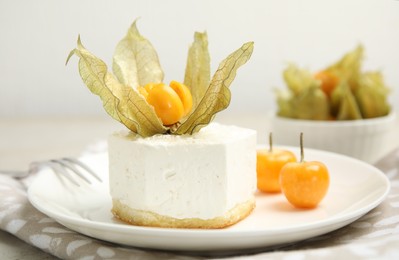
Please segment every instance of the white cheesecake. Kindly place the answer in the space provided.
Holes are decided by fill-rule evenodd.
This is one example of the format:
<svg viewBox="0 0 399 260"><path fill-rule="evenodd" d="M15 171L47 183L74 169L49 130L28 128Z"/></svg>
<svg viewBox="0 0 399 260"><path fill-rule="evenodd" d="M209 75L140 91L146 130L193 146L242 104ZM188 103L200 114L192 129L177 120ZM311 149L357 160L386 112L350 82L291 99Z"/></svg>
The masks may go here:
<svg viewBox="0 0 399 260"><path fill-rule="evenodd" d="M233 224L248 216L255 206L254 193L256 189L256 134L254 130L212 123L194 135L156 135L151 137L143 138L129 131L116 132L109 137L109 169L110 191L113 201L112 213L118 218L135 225L182 228L222 228Z"/></svg>

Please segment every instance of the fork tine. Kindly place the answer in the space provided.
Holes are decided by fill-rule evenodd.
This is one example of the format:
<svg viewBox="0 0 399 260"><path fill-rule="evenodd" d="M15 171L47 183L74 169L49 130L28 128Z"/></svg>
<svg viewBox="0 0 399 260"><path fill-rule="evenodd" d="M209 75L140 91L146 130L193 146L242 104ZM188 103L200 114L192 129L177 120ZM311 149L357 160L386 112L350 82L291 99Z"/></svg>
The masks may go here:
<svg viewBox="0 0 399 260"><path fill-rule="evenodd" d="M86 165L80 161L76 159L67 157L63 158L61 158L65 161L69 161L67 162L75 164L77 165L85 170L89 173L95 178L99 181L102 182L102 179L90 168Z"/></svg>
<svg viewBox="0 0 399 260"><path fill-rule="evenodd" d="M57 159L59 160L51 160L58 163L66 168L67 168L73 172L85 181L90 184L91 184L91 181L85 176L83 174L80 170L76 168L73 164L66 160L62 159Z"/></svg>
<svg viewBox="0 0 399 260"><path fill-rule="evenodd" d="M48 167L52 169L56 173L60 173L71 182L77 186L81 186L73 176L73 173L78 176L88 184L92 184L92 181L84 174L84 170L85 171L100 182L102 182L101 178L92 170L87 166L83 163L78 160L73 158L66 157L58 159L53 159L46 161L40 161L32 162L29 167L28 173L34 172L38 170L39 168L44 167Z"/></svg>
<svg viewBox="0 0 399 260"><path fill-rule="evenodd" d="M58 160L50 160L47 164L49 166L53 169L54 172L60 172L70 181L74 184L78 186L80 186L81 185L77 182L76 181L66 169L65 170L65 165L59 162L61 161ZM47 163L44 163L42 164L46 164ZM63 165L64 167L62 167Z"/></svg>

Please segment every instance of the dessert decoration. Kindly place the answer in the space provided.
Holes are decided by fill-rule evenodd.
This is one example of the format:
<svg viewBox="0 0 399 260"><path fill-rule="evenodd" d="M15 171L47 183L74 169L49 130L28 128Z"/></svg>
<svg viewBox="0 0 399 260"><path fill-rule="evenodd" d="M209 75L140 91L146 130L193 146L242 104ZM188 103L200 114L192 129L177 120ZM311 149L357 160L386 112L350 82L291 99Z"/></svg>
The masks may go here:
<svg viewBox="0 0 399 260"><path fill-rule="evenodd" d="M214 76L210 79L210 60L206 33L195 33L193 43L189 49L185 74L183 82L172 81L168 84L163 82L163 74L157 54L151 43L140 34L134 22L123 39L118 43L113 58L113 73L109 72L106 64L83 47L79 36L77 47L70 52L67 61L74 55L79 56L79 72L83 81L92 92L101 98L104 108L112 117L126 126L129 130L113 133L108 140L110 192L113 204L112 211L115 217L134 225L179 228L223 228L234 224L249 215L255 206L254 194L256 187L256 132L253 130L210 123L216 113L229 106L231 95L229 88L239 67L247 62L253 52L253 42L248 42L221 62Z"/></svg>
<svg viewBox="0 0 399 260"><path fill-rule="evenodd" d="M282 167L286 164L290 162L296 162L296 158L294 154L290 151L281 149L277 149L273 147L272 136L272 132L269 135L269 149L257 149L257 188L262 192L268 192L272 193L281 191L280 182L279 178Z"/></svg>
<svg viewBox="0 0 399 260"><path fill-rule="evenodd" d="M67 61L74 55L79 56L79 72L83 81L92 92L101 98L104 108L109 115L126 126L127 128L143 137L167 133L180 135L196 133L203 127L210 123L216 113L222 111L229 105L231 96L229 87L235 77L237 69L248 61L253 51L253 42L248 42L221 62L214 76L210 80L210 60L207 45L207 34L195 32L194 41L189 50L184 80L183 84L189 88L192 96L193 109L183 119L176 122L174 120L163 122L152 105L149 100L153 100L150 93L147 100L139 89L152 84L163 84L164 75L160 65L157 53L150 42L139 33L135 21L131 26L126 35L117 45L113 58L113 74L109 72L106 64L90 52L83 46L79 36L76 48L70 52Z"/></svg>
<svg viewBox="0 0 399 260"><path fill-rule="evenodd" d="M346 54L336 63L320 71L313 75L310 71L300 68L293 64L290 64L283 73L283 77L289 90L276 90L278 110L277 114L282 117L301 119L320 120L347 120L364 119L385 116L390 112L390 108L387 98L389 93L389 89L385 84L381 72L377 71L362 72L361 68L364 50L361 45L352 51Z"/></svg>
<svg viewBox="0 0 399 260"><path fill-rule="evenodd" d="M149 104L153 106L157 115L161 120L164 125L172 125L178 122L182 117L187 115L191 111L192 107L192 97L190 91L187 86L183 84L176 81L172 81L169 86L164 85L166 84L160 83L156 84L152 83L147 84L145 87L139 87L139 91L145 98Z"/></svg>
<svg viewBox="0 0 399 260"><path fill-rule="evenodd" d="M303 132L300 137L300 143L301 155L300 162L292 162L288 163L281 169L280 176L280 184L283 193L289 202L296 207L301 208L315 208L325 196L328 190L329 184L329 173L326 165L318 161L310 161L308 162L304 161Z"/></svg>

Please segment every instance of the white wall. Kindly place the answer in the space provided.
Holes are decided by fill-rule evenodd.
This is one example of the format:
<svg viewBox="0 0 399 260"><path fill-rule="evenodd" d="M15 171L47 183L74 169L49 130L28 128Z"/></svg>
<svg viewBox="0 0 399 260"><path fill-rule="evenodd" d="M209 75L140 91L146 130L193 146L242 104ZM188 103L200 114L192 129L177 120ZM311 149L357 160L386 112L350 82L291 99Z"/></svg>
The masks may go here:
<svg viewBox="0 0 399 260"><path fill-rule="evenodd" d="M272 89L277 86L282 86L281 72L287 61L293 61L314 70L324 67L361 42L366 48L365 68L382 70L388 83L393 89L391 100L396 108L399 104L399 0L393 0L276 0L272 1L250 0L237 1L229 0L189 0L103 1L73 0L65 1L43 0L30 1L14 0L0 0L0 117L12 117L50 115L72 116L77 115L104 115L100 101L85 88L78 74L76 58L71 60L69 66L64 65L69 51L75 47L78 33L86 47L109 64L116 44L124 35L134 18L141 17L138 23L141 33L152 41L158 51L166 76L166 82L172 79L183 80L187 50L195 30L208 32L213 72L217 67L219 61L246 41L255 41L255 50L251 60L240 71L232 87L233 99L227 113L267 111L275 107Z"/></svg>

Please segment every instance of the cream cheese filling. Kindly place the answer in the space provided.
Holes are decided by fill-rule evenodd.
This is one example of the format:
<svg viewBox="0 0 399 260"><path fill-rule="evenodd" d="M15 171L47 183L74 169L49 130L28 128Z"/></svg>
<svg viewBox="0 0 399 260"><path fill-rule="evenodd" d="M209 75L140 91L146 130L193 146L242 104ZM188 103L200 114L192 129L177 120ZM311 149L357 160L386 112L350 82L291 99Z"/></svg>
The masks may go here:
<svg viewBox="0 0 399 260"><path fill-rule="evenodd" d="M158 214L180 219L187 218L193 218L210 219L223 215L238 204L247 201L252 198L256 187L256 131L213 123L191 136L158 135L147 138L142 138L127 131L118 132L110 136L109 141L110 188L111 196L133 209L153 212Z"/></svg>

